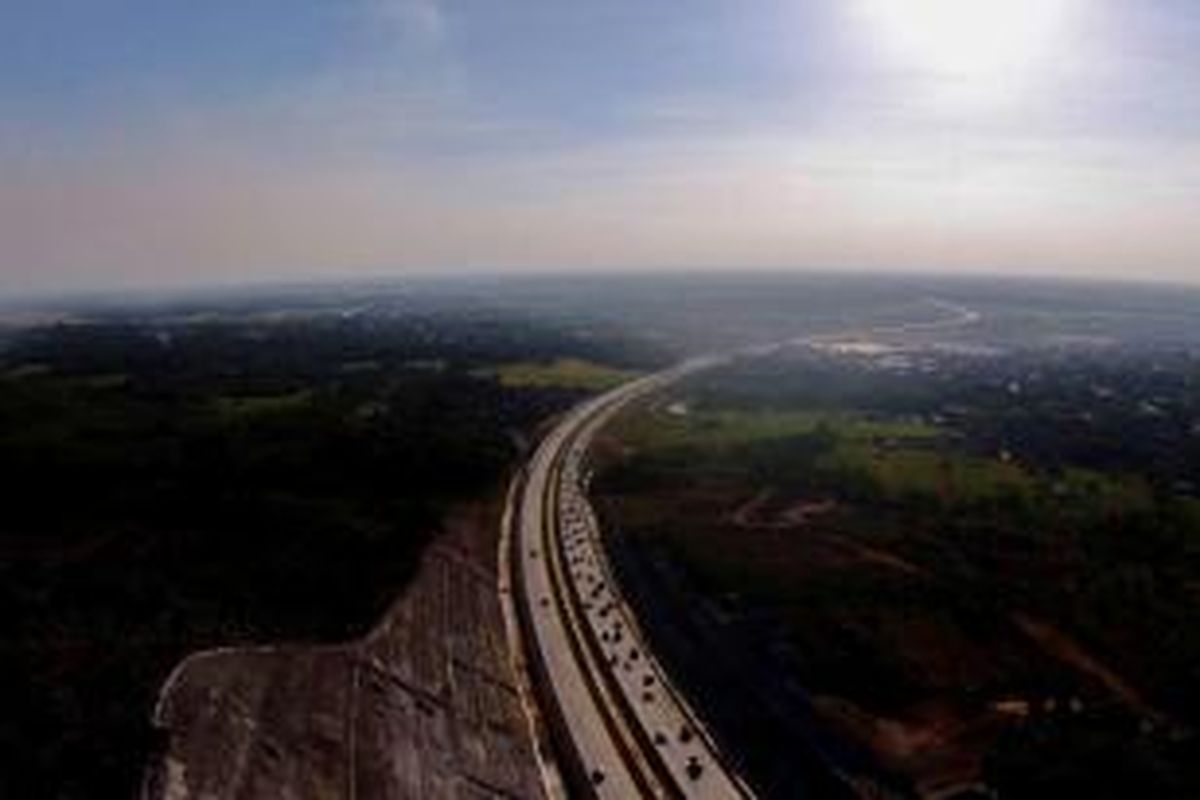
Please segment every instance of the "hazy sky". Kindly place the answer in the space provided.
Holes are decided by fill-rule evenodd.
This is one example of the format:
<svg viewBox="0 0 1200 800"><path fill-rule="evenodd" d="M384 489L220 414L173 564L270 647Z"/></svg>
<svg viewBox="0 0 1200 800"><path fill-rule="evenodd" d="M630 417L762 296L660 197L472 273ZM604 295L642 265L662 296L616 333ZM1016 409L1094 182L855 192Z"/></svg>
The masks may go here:
<svg viewBox="0 0 1200 800"><path fill-rule="evenodd" d="M0 292L79 287L514 269L681 267L912 268L1200 279L1200 5L1191 0L206 0L0 0Z"/></svg>

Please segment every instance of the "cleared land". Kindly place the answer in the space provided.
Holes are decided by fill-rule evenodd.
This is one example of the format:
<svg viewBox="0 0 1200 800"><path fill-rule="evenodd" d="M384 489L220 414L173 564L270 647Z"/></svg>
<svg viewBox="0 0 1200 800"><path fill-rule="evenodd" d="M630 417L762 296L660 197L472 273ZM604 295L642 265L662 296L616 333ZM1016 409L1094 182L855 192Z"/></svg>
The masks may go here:
<svg viewBox="0 0 1200 800"><path fill-rule="evenodd" d="M168 736L168 748L156 767L146 799L181 800L211 797L266 798L497 798L534 800L543 796L532 743L510 665L495 588L496 507L477 504L459 509L426 553L415 579L377 627L363 640L336 647L272 646L227 649L198 654L183 663L162 693L155 722Z"/></svg>

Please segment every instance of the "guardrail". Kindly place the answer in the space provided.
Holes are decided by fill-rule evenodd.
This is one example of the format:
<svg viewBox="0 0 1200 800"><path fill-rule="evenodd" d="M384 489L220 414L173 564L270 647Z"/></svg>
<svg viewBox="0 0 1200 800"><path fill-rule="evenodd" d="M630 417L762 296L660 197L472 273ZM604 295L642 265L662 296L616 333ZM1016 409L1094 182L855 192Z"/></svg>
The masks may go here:
<svg viewBox="0 0 1200 800"><path fill-rule="evenodd" d="M540 444L533 462L544 477L543 485L530 487L528 473L521 475L512 495L523 499L528 491L541 491L537 539L552 598L538 598L537 606L551 607L559 615L570 653L628 778L642 796L675 799L689 796L747 798L752 793L733 773L698 718L649 651L631 610L617 591L614 575L599 539L599 531L579 483L578 466L595 431L627 403L703 365L697 362L643 378L587 403L570 414ZM597 797L606 776L594 766L582 763L545 657L540 646L528 589L522 547L525 502L508 516L507 546L517 618L525 643L527 666L544 715L548 735L559 758L562 776L572 796ZM624 622L641 674L654 683L654 693L644 691L633 697L616 672L617 657L601 638L595 607L600 590ZM671 745L661 730L652 733L635 703L652 701L663 705L651 710L674 721L682 730L680 742L702 756L709 771L702 783L699 755L692 755L673 771L663 752ZM573 551L584 547L602 580L589 573L573 572L571 566L585 556Z"/></svg>

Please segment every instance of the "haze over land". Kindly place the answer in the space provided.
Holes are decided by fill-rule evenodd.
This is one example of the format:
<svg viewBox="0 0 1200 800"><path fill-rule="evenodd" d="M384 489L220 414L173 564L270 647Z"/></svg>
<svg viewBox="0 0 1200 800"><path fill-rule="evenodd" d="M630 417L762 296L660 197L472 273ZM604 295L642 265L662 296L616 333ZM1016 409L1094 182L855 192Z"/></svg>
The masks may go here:
<svg viewBox="0 0 1200 800"><path fill-rule="evenodd" d="M1195 598L1200 520L1194 477L1200 438L1200 291L1030 280L727 276L400 281L38 305L0 315L0 471L12 477L0 547L0 605L7 606L0 757L0 795L127 796L141 779L165 790L181 774L192 791L273 797L357 775L360 797L394 797L436 773L447 797L460 782L485 778L524 798L536 770L517 705L479 706L470 681L445 695L443 665L490 641L471 671L511 688L497 609L453 601L463 620L442 618L441 574L472 577L465 595L493 599L502 477L524 462L548 421L589 395L701 353L754 353L649 400L648 446L602 449L633 458L599 482L616 503L613 545L673 532L685 565L726 564L713 580L660 591L652 580L629 579L646 620L668 660L675 629L691 644L740 636L707 675L674 669L755 786L827 779L830 740L870 751L847 767L913 795L949 783L1067 780L1074 789L1106 782L1115 771L1156 797L1194 797L1197 707ZM718 677L723 697L773 683L746 680L735 660L786 640L745 623L770 618L782 601L799 661L757 661L764 676L824 697L820 720L784 713L794 724L768 748L751 704L730 716L703 683ZM360 677L367 691L332 733L320 721ZM962 680L928 664L958 664L954 652L974 653ZM671 610L709 607L719 600L721 624ZM898 740L870 735L874 724L906 734ZM1025 659L1030 643L1059 657ZM416 669L416 685L387 678ZM468 738L433 736L449 724ZM475 569L457 560L466 540Z"/></svg>
<svg viewBox="0 0 1200 800"><path fill-rule="evenodd" d="M981 797L1200 798L1200 6L1191 0L307 0L0 0L0 473L6 477L0 584L0 797L429 798L643 797L976 800Z"/></svg>
<svg viewBox="0 0 1200 800"><path fill-rule="evenodd" d="M1186 0L959 2L916 0L905 14L878 0L775 0L759 3L653 1L484 3L476 0L270 0L249 4L227 0L187 6L130 0L96 3L12 0L0 17L0 292L395 274L667 267L932 269L954 272L1040 273L1192 280L1200 247L1200 186L1197 13Z"/></svg>

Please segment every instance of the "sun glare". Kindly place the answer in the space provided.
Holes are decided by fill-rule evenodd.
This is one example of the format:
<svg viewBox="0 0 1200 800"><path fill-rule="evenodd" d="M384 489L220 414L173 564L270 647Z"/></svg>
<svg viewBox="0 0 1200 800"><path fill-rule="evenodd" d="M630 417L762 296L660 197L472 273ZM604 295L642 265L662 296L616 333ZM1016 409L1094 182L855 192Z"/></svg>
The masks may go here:
<svg viewBox="0 0 1200 800"><path fill-rule="evenodd" d="M1006 82L1026 76L1040 62L1065 44L1065 23L1072 0L858 0L860 11L875 35L876 45L908 67L916 67L940 77L983 85L992 82Z"/></svg>

